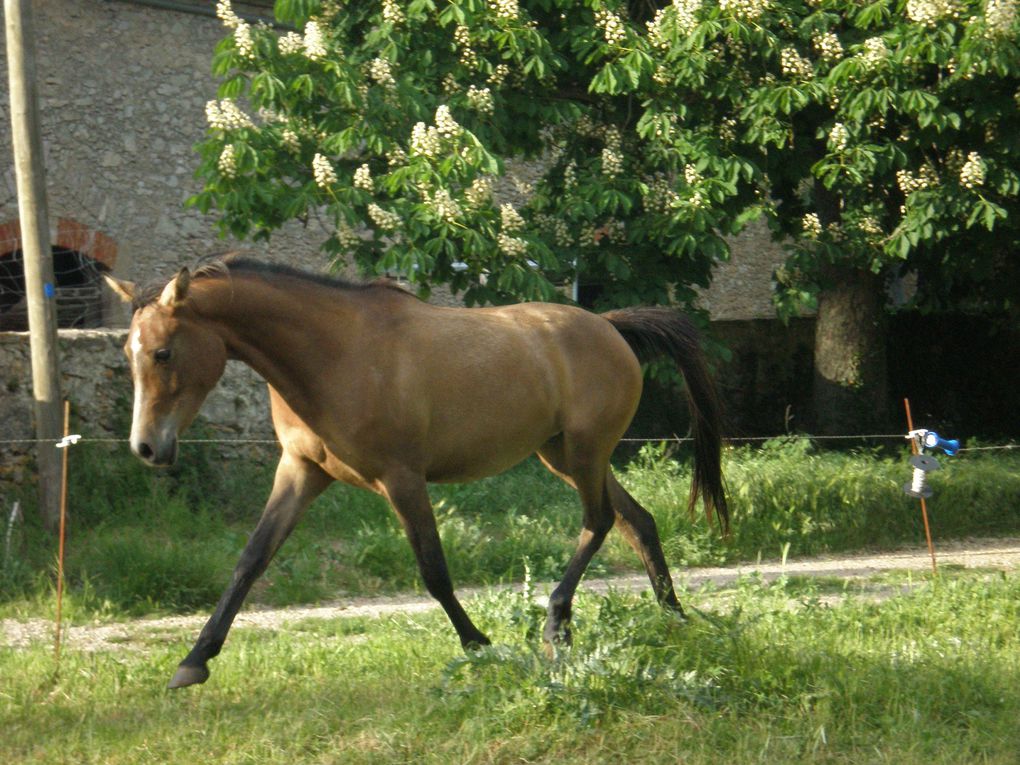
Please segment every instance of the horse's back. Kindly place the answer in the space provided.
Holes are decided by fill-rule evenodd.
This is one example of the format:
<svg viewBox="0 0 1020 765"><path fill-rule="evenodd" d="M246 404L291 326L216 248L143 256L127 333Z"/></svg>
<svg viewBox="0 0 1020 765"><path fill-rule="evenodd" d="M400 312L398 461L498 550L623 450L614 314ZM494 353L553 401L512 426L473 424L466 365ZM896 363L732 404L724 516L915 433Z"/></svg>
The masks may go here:
<svg viewBox="0 0 1020 765"><path fill-rule="evenodd" d="M416 358L417 372L429 406L429 443L433 454L456 453L449 462L461 462L469 452L485 474L495 473L530 454L553 437L564 432L604 432L613 445L631 421L641 392L641 368L626 342L607 320L576 307L554 304L531 303L484 309L440 309L432 322L418 326L421 332L408 354Z"/></svg>

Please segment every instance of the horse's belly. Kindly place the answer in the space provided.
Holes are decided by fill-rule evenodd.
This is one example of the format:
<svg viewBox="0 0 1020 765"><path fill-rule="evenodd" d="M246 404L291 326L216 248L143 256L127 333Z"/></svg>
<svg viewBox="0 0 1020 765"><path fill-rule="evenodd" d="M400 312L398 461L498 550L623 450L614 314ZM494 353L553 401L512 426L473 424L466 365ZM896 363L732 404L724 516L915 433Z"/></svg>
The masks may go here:
<svg viewBox="0 0 1020 765"><path fill-rule="evenodd" d="M502 473L527 458L561 430L553 413L544 412L539 415L526 416L522 413L517 416L487 417L474 418L466 415L460 426L447 432L432 432L426 447L426 479L433 482L466 482Z"/></svg>

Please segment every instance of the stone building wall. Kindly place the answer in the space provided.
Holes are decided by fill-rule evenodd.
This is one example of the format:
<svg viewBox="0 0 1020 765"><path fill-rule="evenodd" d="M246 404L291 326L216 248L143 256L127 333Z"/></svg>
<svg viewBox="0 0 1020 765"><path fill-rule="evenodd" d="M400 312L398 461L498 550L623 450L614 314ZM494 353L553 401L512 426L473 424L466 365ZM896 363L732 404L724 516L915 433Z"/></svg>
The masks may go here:
<svg viewBox="0 0 1020 765"><path fill-rule="evenodd" d="M129 434L133 392L127 360L123 350L128 331L122 330L59 330L62 394L72 405L71 430L87 439L127 439ZM0 483L6 480L21 481L35 444L15 441L34 439L31 364L28 333L8 332L0 335ZM210 437L221 438L225 441L274 438L269 416L267 385L241 362L230 361L222 379L202 407L199 417ZM264 445L258 450L263 453L275 453L275 446Z"/></svg>
<svg viewBox="0 0 1020 765"><path fill-rule="evenodd" d="M81 230L105 237L115 246L112 257L107 248L105 259L119 277L145 282L202 256L239 246L218 237L213 218L183 204L202 187L194 175L199 159L192 148L205 134L205 103L216 96L216 82L210 72L213 49L224 33L219 19L116 1L53 0L33 4L40 112L47 177L49 215L53 240L58 242L60 221L74 222ZM245 243L245 249L291 262L322 264L317 244L326 237L312 220L309 231L297 223L284 227L270 245ZM17 230L18 211L13 166L6 160L0 166L0 255L20 246L11 230ZM9 109L0 109L0 147L8 159L11 143ZM108 301L108 325L123 326L128 318L114 301ZM6 46L0 37L0 82L6 96Z"/></svg>

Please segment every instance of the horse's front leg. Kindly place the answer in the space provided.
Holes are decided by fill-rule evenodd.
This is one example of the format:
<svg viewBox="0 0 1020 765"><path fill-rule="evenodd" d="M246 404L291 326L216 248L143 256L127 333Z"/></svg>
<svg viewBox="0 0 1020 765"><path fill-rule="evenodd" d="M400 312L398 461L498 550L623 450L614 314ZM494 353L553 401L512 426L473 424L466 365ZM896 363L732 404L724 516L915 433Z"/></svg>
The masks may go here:
<svg viewBox="0 0 1020 765"><path fill-rule="evenodd" d="M209 676L207 661L219 654L232 623L252 585L264 571L276 552L291 532L307 507L334 480L314 464L284 453L277 468L273 489L264 511L237 564L230 583L222 595L214 612L202 630L196 644L179 666L168 686L172 689L204 682Z"/></svg>
<svg viewBox="0 0 1020 765"><path fill-rule="evenodd" d="M413 475L401 475L383 481L386 496L401 522L416 558L420 573L429 593L441 604L457 632L464 648L489 645L491 641L473 623L455 596L442 547L425 481L421 477Z"/></svg>

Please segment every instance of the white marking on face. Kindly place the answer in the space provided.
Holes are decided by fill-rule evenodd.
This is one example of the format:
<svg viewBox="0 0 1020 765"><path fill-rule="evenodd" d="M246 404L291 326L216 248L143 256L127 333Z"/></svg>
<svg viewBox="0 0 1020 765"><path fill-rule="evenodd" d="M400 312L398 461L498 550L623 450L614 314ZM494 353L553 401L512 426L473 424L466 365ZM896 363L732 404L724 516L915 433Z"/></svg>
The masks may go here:
<svg viewBox="0 0 1020 765"><path fill-rule="evenodd" d="M140 337L140 328L135 328L132 332L129 339L129 347L131 354L130 362L132 367L134 382L134 393L133 408L132 431L138 427L141 417L143 390L139 371L142 348L142 343Z"/></svg>
<svg viewBox="0 0 1020 765"><path fill-rule="evenodd" d="M142 343L140 337L140 328L135 328L132 332L130 337L129 346L132 356L131 360L133 365L135 364L138 356L142 348Z"/></svg>

